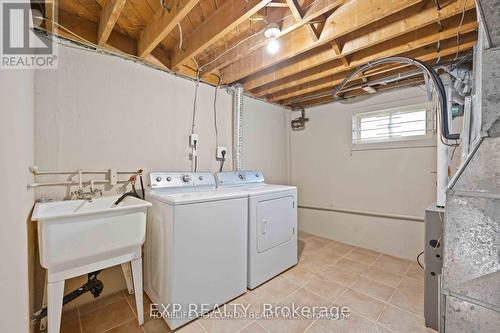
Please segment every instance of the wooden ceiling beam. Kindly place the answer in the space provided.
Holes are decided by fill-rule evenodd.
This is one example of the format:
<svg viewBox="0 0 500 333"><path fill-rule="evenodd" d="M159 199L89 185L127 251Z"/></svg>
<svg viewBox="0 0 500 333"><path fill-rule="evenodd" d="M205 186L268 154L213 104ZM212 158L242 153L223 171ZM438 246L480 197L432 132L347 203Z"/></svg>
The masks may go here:
<svg viewBox="0 0 500 333"><path fill-rule="evenodd" d="M209 18L197 27L195 31L185 38L184 50L177 49L173 52L171 62L174 69L184 64L190 59L194 57L207 48L220 38L253 15L268 4L272 0L248 0L246 1L227 1Z"/></svg>
<svg viewBox="0 0 500 333"><path fill-rule="evenodd" d="M51 22L56 19L55 16L55 8L59 8L57 6L57 0L45 0L44 9L44 17L46 18L45 23L45 29L51 33L55 25ZM55 30L57 31L57 27Z"/></svg>
<svg viewBox="0 0 500 333"><path fill-rule="evenodd" d="M299 22L303 20L303 14L301 9L299 5L296 0L286 0L286 1L291 12L296 21ZM304 25L306 26L314 40L318 40L320 36L320 33L313 25L309 24Z"/></svg>
<svg viewBox="0 0 500 333"><path fill-rule="evenodd" d="M422 76L414 78L403 81L405 82L393 83L378 89L378 93L397 88L401 88L421 85L425 82ZM332 96L327 96L323 97L320 97L306 101L300 104L303 108L309 108L320 105L327 104L334 102ZM367 94L367 92L362 89L357 89L348 92L343 96L346 98L352 98Z"/></svg>
<svg viewBox="0 0 500 333"><path fill-rule="evenodd" d="M85 43L85 40L97 45L98 28L98 24L67 12L59 8L58 13L58 20L60 24L82 38L78 38L62 29L58 29L58 35L77 42L81 42ZM114 30L112 30L106 43L100 47L112 51L122 53L128 55L137 56L137 41L128 36L122 34ZM154 65L167 68L169 64L169 59L168 52L161 48L156 48L154 52L145 59L145 61Z"/></svg>
<svg viewBox="0 0 500 333"><path fill-rule="evenodd" d="M200 0L174 0L173 4L169 12L162 8L155 14L152 20L141 33L138 42L138 53L139 57L143 58L150 54L171 31L175 29L176 25L184 18L199 1Z"/></svg>
<svg viewBox="0 0 500 333"><path fill-rule="evenodd" d="M125 4L127 0L107 0L105 7L102 9L99 22L98 31L98 45L104 45L108 39Z"/></svg>
<svg viewBox="0 0 500 333"><path fill-rule="evenodd" d="M418 70L415 67L404 64L392 64L388 66L379 66L357 76L347 87L344 91L350 90L350 87L354 85L365 84L397 76L399 74L404 74ZM335 86L336 86L344 79L347 72L335 76L335 80L333 77L329 85L316 91L281 101L280 103L287 106L294 105L299 105L301 100L302 101L309 99L313 99L323 94L331 94ZM444 57L440 53L434 52L434 53L422 58L429 63L435 63L437 59L440 59L439 65L446 65L453 61L455 54L453 53ZM459 58L460 57L470 50L465 50L459 53Z"/></svg>
<svg viewBox="0 0 500 333"><path fill-rule="evenodd" d="M456 1L438 12L433 4L428 4L424 9L416 11L414 15L407 17L402 17L389 23L360 34L345 42L333 55L330 48L321 48L302 54L295 58L277 65L270 70L262 71L247 78L243 82L245 90L250 91L257 89L260 91L270 87L270 85L279 84L280 80L286 81L288 77L339 58L365 49L399 36L416 30L428 25L433 25L440 21L442 21L454 16L461 15L463 7L462 1ZM471 10L475 8L475 4L474 0L468 0L466 4L466 10Z"/></svg>
<svg viewBox="0 0 500 333"><path fill-rule="evenodd" d="M327 21L320 40L316 41L312 41L308 36L307 29L297 29L279 39L281 43L281 48L279 52L273 56L269 56L264 48L258 49L251 54L224 68L220 71L226 83L234 82L255 73L268 67L274 65L324 44L329 43L333 40L376 21L379 21L393 14L415 5L422 3L422 0L400 0L396 1L390 0L369 1L365 0L353 0L340 7L328 17Z"/></svg>
<svg viewBox="0 0 500 333"><path fill-rule="evenodd" d="M282 23L280 37L286 35L308 23L338 8L349 0L316 0L307 10L301 21L296 21L294 17L290 16L285 18ZM248 55L258 49L263 48L267 45L268 40L261 31L250 38L243 43L227 52L221 59L205 67L204 71L209 72L229 65ZM200 63L201 67L213 59L208 59L204 63Z"/></svg>
<svg viewBox="0 0 500 333"><path fill-rule="evenodd" d="M329 88L333 89L334 86L340 83L353 68L348 70L342 69L338 69L336 73L333 73L326 77L300 85L295 88L284 89L276 94L269 96L271 101L286 104L291 100L296 99L304 95L316 92L322 89ZM423 61L427 61L456 54L457 49L453 37L442 43L443 47L438 53L433 46L425 46L421 49L395 54L393 55L400 55L413 57ZM463 43L460 48L461 51L472 48L475 45L477 36L475 32L473 32L463 36Z"/></svg>

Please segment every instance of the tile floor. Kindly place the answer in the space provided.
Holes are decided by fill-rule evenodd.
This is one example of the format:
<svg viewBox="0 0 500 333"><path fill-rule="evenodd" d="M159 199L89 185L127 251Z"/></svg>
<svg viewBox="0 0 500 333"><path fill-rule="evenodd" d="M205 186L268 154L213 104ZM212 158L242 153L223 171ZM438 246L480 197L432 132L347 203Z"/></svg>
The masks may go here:
<svg viewBox="0 0 500 333"><path fill-rule="evenodd" d="M296 333L400 333L435 332L424 327L423 310L423 273L417 263L304 233L299 231L299 264L254 290L243 295L230 303L250 304L250 310L261 310L264 303L287 305L294 303L298 305L336 305L349 306L351 310L351 317L345 320L309 319L236 319L230 320L203 318L195 321L177 330L180 333L271 333L279 332ZM149 299L145 296L145 323L141 328L137 324L134 297L123 291L63 313L61 333L68 333L144 333L171 332L163 320L149 318Z"/></svg>

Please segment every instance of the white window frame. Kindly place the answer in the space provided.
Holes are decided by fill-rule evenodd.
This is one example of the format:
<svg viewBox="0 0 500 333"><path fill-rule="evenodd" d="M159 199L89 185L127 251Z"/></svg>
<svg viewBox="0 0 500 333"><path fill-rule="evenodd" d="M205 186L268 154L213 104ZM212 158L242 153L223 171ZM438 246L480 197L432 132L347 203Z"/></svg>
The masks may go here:
<svg viewBox="0 0 500 333"><path fill-rule="evenodd" d="M431 103L421 103L416 104L365 112L358 112L353 114L352 119L351 141L353 150L361 150L372 147L376 149L378 148L395 147L402 147L423 146L435 145L435 136L436 132L435 125L435 117ZM417 111L418 110L426 109L426 134L422 135L407 136L387 137L379 139L359 140L360 132L358 131L360 124L362 118L379 115L387 115Z"/></svg>

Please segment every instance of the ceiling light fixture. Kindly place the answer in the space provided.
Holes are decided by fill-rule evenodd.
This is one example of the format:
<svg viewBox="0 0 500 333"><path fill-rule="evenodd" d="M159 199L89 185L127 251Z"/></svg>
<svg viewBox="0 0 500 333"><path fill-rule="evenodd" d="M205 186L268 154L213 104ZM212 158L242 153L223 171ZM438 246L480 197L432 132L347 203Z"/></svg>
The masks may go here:
<svg viewBox="0 0 500 333"><path fill-rule="evenodd" d="M264 32L264 36L269 39L270 39L266 47L267 51L271 54L275 54L279 51L280 47L280 45L277 39L281 32L279 26L275 23L270 23L272 24L268 24Z"/></svg>
<svg viewBox="0 0 500 333"><path fill-rule="evenodd" d="M275 23L271 23L267 25L264 32L264 36L267 38L274 38L278 37L281 31L280 30L279 26Z"/></svg>
<svg viewBox="0 0 500 333"><path fill-rule="evenodd" d="M279 51L280 47L280 43L275 39L271 39L268 43L266 47L267 51L271 54L275 54Z"/></svg>

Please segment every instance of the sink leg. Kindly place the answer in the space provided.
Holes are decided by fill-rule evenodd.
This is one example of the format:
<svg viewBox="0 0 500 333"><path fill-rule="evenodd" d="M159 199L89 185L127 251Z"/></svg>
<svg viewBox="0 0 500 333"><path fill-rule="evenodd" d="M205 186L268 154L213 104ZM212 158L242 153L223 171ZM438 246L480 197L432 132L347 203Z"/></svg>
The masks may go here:
<svg viewBox="0 0 500 333"><path fill-rule="evenodd" d="M121 264L121 265L123 273L126 283L129 294L133 294L134 292L133 284L132 280L132 276L129 262Z"/></svg>
<svg viewBox="0 0 500 333"><path fill-rule="evenodd" d="M64 280L62 281L48 283L47 288L47 297L48 309L47 307L48 315L48 333L60 333L60 326L62 309L64 292Z"/></svg>
<svg viewBox="0 0 500 333"><path fill-rule="evenodd" d="M143 297L143 293L142 270L142 258L139 258L131 261L133 280L135 292L135 298L136 302L137 314L139 325L143 325L144 321Z"/></svg>

